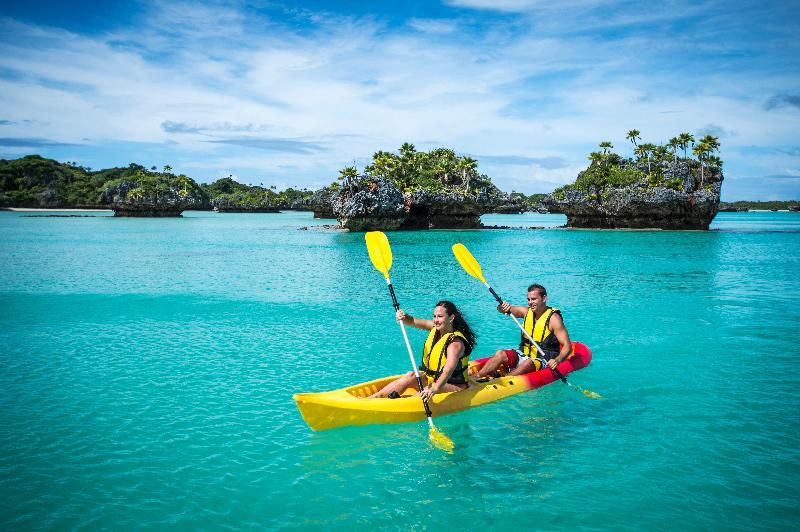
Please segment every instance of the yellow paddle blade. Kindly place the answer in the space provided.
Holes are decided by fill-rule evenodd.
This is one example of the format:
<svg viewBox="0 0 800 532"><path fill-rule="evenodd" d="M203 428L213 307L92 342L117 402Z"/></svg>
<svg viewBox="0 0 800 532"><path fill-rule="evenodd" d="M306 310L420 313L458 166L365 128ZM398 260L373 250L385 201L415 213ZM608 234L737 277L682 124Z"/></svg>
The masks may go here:
<svg viewBox="0 0 800 532"><path fill-rule="evenodd" d="M389 276L389 271L392 265L392 252L387 237L383 232L377 231L372 231L365 234L365 239L370 259L375 268L382 273L387 279Z"/></svg>
<svg viewBox="0 0 800 532"><path fill-rule="evenodd" d="M456 258L464 270L470 275L478 279L483 283L486 282L480 266L477 261L464 245L460 243L452 245L452 250Z"/></svg>
<svg viewBox="0 0 800 532"><path fill-rule="evenodd" d="M595 392L584 389L582 391L584 395L585 396L591 399L601 399L602 397L601 395Z"/></svg>
<svg viewBox="0 0 800 532"><path fill-rule="evenodd" d="M429 433L429 438L431 442L435 447L450 453L454 450L455 446L454 442L447 436L436 428L432 427Z"/></svg>

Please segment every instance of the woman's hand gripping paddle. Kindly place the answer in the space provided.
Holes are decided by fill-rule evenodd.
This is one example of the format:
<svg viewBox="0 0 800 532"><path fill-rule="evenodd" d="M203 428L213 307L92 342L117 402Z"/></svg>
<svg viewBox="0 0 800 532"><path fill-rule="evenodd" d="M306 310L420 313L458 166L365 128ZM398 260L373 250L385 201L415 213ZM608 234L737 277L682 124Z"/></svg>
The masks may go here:
<svg viewBox="0 0 800 532"><path fill-rule="evenodd" d="M396 311L400 309L389 274L392 264L392 252L386 235L379 231L372 231L365 234L366 243L370 259L375 268L384 275ZM422 399L430 429L429 436L431 443L436 447L451 453L455 446L452 440L436 428L432 420L432 413L426 400ZM423 389L421 379L403 322L399 322L400 326L420 391Z"/></svg>
<svg viewBox="0 0 800 532"><path fill-rule="evenodd" d="M500 297L488 283L483 276L481 267L475 258L463 244L457 243L452 246L452 250L457 260L462 267L470 276L474 277L483 283L494 297L500 305L504 302ZM581 388L569 382L563 374L556 368L552 370L560 380L566 384L579 390L587 397L594 399L602 398L599 394ZM538 351L544 360L547 358L544 352L540 346L524 328L517 318L512 313L507 314L512 318L519 329Z"/></svg>

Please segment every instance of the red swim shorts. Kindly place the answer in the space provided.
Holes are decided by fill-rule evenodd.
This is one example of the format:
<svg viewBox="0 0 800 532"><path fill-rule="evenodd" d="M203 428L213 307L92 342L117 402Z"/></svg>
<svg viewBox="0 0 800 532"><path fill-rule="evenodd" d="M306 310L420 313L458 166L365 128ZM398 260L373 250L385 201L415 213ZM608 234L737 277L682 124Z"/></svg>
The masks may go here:
<svg viewBox="0 0 800 532"><path fill-rule="evenodd" d="M504 352L506 356L507 360L507 367L511 370L515 369L524 355L521 354L519 350L515 349L505 349ZM537 371L543 367L547 363L539 357L533 357L534 365L533 369L528 371Z"/></svg>
<svg viewBox="0 0 800 532"><path fill-rule="evenodd" d="M507 367L510 369L514 369L518 365L521 354L515 349L505 349L504 352L506 356L507 360Z"/></svg>

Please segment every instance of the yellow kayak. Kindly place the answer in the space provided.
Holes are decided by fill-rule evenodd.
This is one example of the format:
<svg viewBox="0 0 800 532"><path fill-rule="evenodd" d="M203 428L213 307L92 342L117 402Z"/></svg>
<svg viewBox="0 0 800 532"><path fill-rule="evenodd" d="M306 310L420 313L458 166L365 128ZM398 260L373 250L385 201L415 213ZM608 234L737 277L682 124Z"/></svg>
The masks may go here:
<svg viewBox="0 0 800 532"><path fill-rule="evenodd" d="M304 420L315 432L343 426L410 422L424 420L426 416L422 402L413 388L397 399L364 399L401 376L395 375L328 392L295 394L293 397ZM502 377L483 383L471 382L468 388L461 391L437 394L428 402L434 418L492 402L551 383L559 379L552 370L545 369L523 375ZM558 366L560 373L565 375L588 365L593 357L587 345L574 341L573 354ZM471 373L477 371L487 359L482 359L471 363Z"/></svg>

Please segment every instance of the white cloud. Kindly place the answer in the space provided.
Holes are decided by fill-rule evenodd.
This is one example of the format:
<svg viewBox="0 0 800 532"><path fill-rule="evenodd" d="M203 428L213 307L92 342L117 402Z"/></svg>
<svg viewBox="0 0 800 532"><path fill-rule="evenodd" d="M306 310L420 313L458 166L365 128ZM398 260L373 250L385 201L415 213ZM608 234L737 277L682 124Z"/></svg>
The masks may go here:
<svg viewBox="0 0 800 532"><path fill-rule="evenodd" d="M420 146L432 138L458 152L496 156L480 165L501 188L533 192L570 181L585 166L587 153L601 140L612 140L621 153L629 153L624 135L629 128L640 129L645 140L662 143L679 132L716 128L735 133L722 138L726 172L735 174L744 168L765 176L793 166L764 156L758 164L741 147L799 145L796 107L769 110L764 103L771 94L798 94L796 78L776 69L753 80L743 78L736 69L719 68L697 78L702 65L688 64L676 75L668 58L681 55L682 39L664 43L636 35L603 40L590 35L558 35L532 29L489 26L483 31L453 32L459 21L446 19L414 19L395 31L370 18L308 16L313 25L299 30L266 18L254 18L232 8L172 4L149 15L142 26L112 34L88 36L4 19L0 24L6 36L0 42L0 72L0 95L4 103L0 137L42 138L64 143L156 143L169 153L174 167L201 179L231 174L265 182L273 178L302 187L332 179L342 166L410 140ZM518 164L519 158L564 160L559 168ZM503 9L538 7L538 2L506 1Z"/></svg>
<svg viewBox="0 0 800 532"><path fill-rule="evenodd" d="M408 23L412 28L423 33L442 34L447 34L455 32L458 28L458 24L452 20L436 19L425 19L413 18Z"/></svg>
<svg viewBox="0 0 800 532"><path fill-rule="evenodd" d="M559 2L554 2L551 0L445 0L448 5L475 9L503 11L508 12L523 12L544 9L555 9L567 7L581 7L594 6L605 2L598 0L570 0Z"/></svg>

